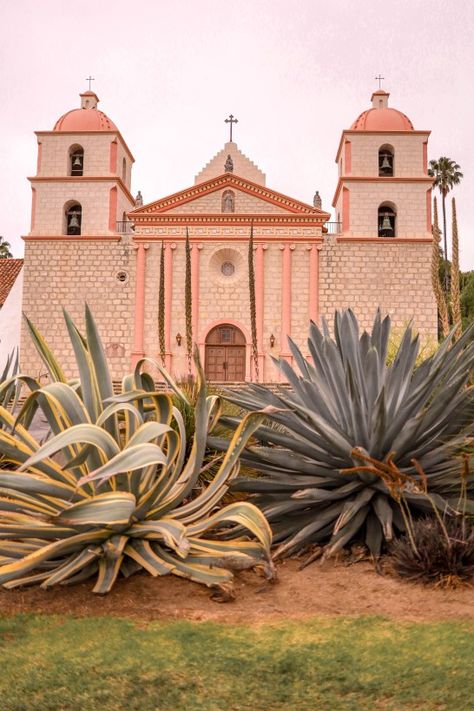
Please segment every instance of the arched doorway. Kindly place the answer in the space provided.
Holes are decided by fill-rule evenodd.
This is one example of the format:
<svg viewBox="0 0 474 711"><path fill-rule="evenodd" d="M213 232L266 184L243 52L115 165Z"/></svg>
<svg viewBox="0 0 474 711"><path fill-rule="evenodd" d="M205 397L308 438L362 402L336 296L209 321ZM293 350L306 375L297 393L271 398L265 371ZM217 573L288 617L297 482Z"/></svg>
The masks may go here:
<svg viewBox="0 0 474 711"><path fill-rule="evenodd" d="M243 333L235 326L228 324L222 324L212 329L206 338L205 353L205 371L207 380L221 382L237 382L245 380L246 343Z"/></svg>

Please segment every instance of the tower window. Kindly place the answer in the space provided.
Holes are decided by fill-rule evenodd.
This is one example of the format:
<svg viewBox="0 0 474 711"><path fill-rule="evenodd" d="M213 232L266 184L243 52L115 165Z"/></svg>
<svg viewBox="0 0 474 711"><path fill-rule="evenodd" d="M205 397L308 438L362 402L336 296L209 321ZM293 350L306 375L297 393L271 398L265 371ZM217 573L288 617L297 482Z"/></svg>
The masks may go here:
<svg viewBox="0 0 474 711"><path fill-rule="evenodd" d="M74 176L82 176L84 168L84 150L81 146L75 145L70 148L69 153L69 175Z"/></svg>
<svg viewBox="0 0 474 711"><path fill-rule="evenodd" d="M384 177L390 177L394 175L394 150L392 146L388 145L384 145L379 149L378 160L379 172L379 176Z"/></svg>
<svg viewBox="0 0 474 711"><path fill-rule="evenodd" d="M68 235L81 235L82 215L82 206L76 202L66 204L65 213L65 233Z"/></svg>
<svg viewBox="0 0 474 711"><path fill-rule="evenodd" d="M127 167L126 160L127 159L123 158L122 165L122 180L126 185L127 171Z"/></svg>
<svg viewBox="0 0 474 711"><path fill-rule="evenodd" d="M391 203L387 202L381 204L378 209L378 237L396 237L396 207Z"/></svg>

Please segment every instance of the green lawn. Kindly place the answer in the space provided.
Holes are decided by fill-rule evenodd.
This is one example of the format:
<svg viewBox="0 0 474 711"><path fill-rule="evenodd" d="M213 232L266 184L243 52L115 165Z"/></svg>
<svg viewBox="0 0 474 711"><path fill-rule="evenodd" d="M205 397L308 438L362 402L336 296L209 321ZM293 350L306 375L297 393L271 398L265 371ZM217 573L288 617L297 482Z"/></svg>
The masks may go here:
<svg viewBox="0 0 474 711"><path fill-rule="evenodd" d="M185 622L142 624L120 619L25 616L0 619L0 706L3 711L163 711L168 710L205 711L274 711L279 709L320 711L359 710L446 709L460 711L474 708L474 686L472 664L474 657L474 623L451 622L415 624L389 621L375 617L323 619L267 625L254 629L244 626Z"/></svg>

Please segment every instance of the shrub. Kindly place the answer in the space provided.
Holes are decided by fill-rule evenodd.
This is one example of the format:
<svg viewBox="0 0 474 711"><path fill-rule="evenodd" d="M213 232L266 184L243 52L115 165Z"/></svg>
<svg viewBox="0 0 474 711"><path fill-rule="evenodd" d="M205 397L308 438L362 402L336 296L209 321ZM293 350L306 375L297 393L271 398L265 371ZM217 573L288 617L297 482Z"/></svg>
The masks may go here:
<svg viewBox="0 0 474 711"><path fill-rule="evenodd" d="M189 496L202 470L207 435L219 419L220 399L206 396L203 375L197 351L195 356L198 379L194 418L195 428L191 451L187 454L184 420L169 395L156 392L150 375L142 371L143 362L138 363L133 373L123 379L121 394L115 396L101 341L90 311L86 308L86 331L82 335L67 313L65 318L81 379L69 382L52 352L34 326L27 320L32 337L53 381L42 387L34 379L18 376L31 390L16 420L4 407L0 407L0 451L11 463L9 470L0 470L0 583L9 588L39 582L43 588L96 578L94 592L107 593L120 573L126 577L142 567L154 576L176 574L228 593L233 577L232 570L261 565L271 574L269 559L271 533L265 518L254 505L240 502L215 510L239 468L238 457L249 436L265 417L254 413L241 421L212 482L193 500ZM40 446L26 429L38 406L42 409L52 430L52 437ZM215 528L238 526L243 535L231 542L218 540L212 533ZM185 402L186 397L166 373L171 389ZM7 382L0 386L0 393L11 385Z"/></svg>
<svg viewBox="0 0 474 711"><path fill-rule="evenodd" d="M454 587L460 584L468 582L474 578L474 528L467 520L452 517L444 519L443 526L437 518L424 518L414 522L412 529L413 543L407 535L394 541L391 547L393 569L399 575L410 580L433 584L445 587Z"/></svg>
<svg viewBox="0 0 474 711"><path fill-rule="evenodd" d="M454 507L459 486L459 463L456 458L466 441L474 432L474 388L466 386L474 364L474 347L469 329L454 345L448 337L435 353L416 366L420 341L407 327L392 363L386 364L391 324L388 316L384 319L377 313L371 333L359 333L358 323L351 310L335 314L333 340L325 321L321 331L315 323L311 323L308 346L312 362L308 361L291 339L289 345L300 375L284 360L275 361L292 388L275 393L258 384L249 385L239 393L228 393L230 401L251 411L260 411L269 405L275 409L270 419L282 429L262 425L253 434L253 444L242 453L242 462L260 471L259 479L239 479L233 485L241 491L251 492L272 526L275 541L280 543L275 556L290 554L310 543L327 543L325 555L330 555L356 538L364 540L375 558L380 554L384 541L392 540L394 529L403 530L405 525L401 510L381 472L394 467L402 474L403 501L414 515L432 512L433 503L441 512ZM210 447L225 449L225 441L211 438ZM474 476L470 473L466 484L469 493L473 492ZM228 426L238 427L238 419L226 420Z"/></svg>

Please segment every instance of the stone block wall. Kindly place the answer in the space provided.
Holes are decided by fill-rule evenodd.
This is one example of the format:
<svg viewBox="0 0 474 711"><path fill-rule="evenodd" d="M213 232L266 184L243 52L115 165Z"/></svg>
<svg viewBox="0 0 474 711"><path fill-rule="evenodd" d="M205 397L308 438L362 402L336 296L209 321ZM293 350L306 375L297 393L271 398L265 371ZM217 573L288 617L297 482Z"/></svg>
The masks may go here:
<svg viewBox="0 0 474 711"><path fill-rule="evenodd" d="M395 328L400 330L412 319L416 329L428 340L437 340L437 308L431 285L430 269L431 261L431 245L427 243L392 243L388 240L380 243L358 241L353 243L337 241L332 237L325 241L320 253L320 313L332 322L334 310L351 307L364 328L370 328L377 307L390 314Z"/></svg>
<svg viewBox="0 0 474 711"><path fill-rule="evenodd" d="M135 273L135 257L127 251L121 241L81 241L77 239L70 241L30 241L26 243L23 300L23 310L40 330L69 376L76 376L75 362L61 308L66 308L82 329L84 325L84 305L87 300L97 321L108 356L113 377L119 379L130 370L130 355L133 343L134 323ZM21 347L22 371L36 375L45 371L23 323ZM118 281L117 274L121 270L128 274L125 282Z"/></svg>

